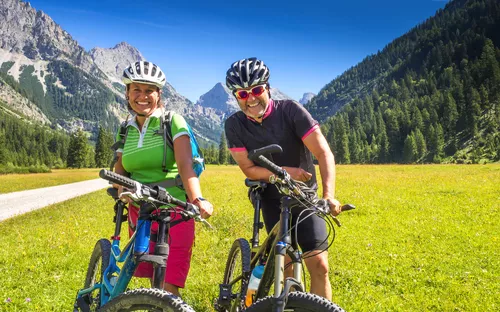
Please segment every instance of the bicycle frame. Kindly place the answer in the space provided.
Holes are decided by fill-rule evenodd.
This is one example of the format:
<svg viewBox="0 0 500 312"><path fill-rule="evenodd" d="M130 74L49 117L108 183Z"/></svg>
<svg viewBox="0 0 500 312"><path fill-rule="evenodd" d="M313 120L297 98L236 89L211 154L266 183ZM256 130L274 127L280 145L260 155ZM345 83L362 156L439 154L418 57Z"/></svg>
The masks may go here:
<svg viewBox="0 0 500 312"><path fill-rule="evenodd" d="M140 262L150 262L154 263L153 287L163 289L166 266L166 260L168 257L168 246L166 240L170 226L170 211L166 210L162 210L158 216L160 220L158 229L157 244L155 248L155 254L148 254L149 250L150 232L152 220L146 217L150 215L141 204L140 215L137 225L136 230L123 250L120 250L120 235L124 206L125 204L118 199L115 204L116 210L116 222L114 236L112 236L111 255L108 267L106 268L102 277L102 283L96 283L91 287L84 289L78 291L77 297L79 298L99 288L100 294L100 306L104 306L107 302L125 291L134 273ZM118 263L124 263L121 270L117 265ZM116 283L112 284L111 279L116 277Z"/></svg>
<svg viewBox="0 0 500 312"><path fill-rule="evenodd" d="M299 291L303 291L304 287L302 280L302 255L297 246L293 246L289 228L289 223L291 218L290 197L286 196L281 198L280 205L281 209L280 218L280 222L275 225L262 245L259 247L259 230L262 226L260 220L260 205L261 197L258 193L254 202L254 220L253 233L251 241L252 245L252 253L251 268L255 267L262 259L266 260L263 276L256 293L256 299L264 298L269 293L271 285L274 284L274 293L274 297L283 302L282 305L284 308L285 300L292 286ZM284 275L286 253L291 257L293 268L293 278L285 278Z"/></svg>

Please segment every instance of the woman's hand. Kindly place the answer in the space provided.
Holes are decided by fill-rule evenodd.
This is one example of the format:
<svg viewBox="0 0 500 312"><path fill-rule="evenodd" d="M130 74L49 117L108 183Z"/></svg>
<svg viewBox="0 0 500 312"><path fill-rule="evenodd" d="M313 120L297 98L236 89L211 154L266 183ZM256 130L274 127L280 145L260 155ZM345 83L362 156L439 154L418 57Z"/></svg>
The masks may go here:
<svg viewBox="0 0 500 312"><path fill-rule="evenodd" d="M122 196L122 193L126 191L126 188L124 191L124 187L120 185L116 184L113 184L113 188L114 187L118 189L118 196L122 202L130 204L133 201L127 196Z"/></svg>
<svg viewBox="0 0 500 312"><path fill-rule="evenodd" d="M213 206L209 201L205 200L195 200L193 204L197 206L199 208L201 217L204 219L207 219L212 215L213 211Z"/></svg>

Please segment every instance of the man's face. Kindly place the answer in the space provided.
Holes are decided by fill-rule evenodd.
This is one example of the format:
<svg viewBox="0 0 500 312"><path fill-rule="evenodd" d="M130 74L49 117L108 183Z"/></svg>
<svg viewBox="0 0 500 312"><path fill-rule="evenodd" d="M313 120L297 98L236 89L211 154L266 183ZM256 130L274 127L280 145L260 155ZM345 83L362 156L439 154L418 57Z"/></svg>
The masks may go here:
<svg viewBox="0 0 500 312"><path fill-rule="evenodd" d="M234 94L237 100L241 110L248 116L254 119L261 119L265 112L269 103L270 99L267 85L258 85L248 88L235 90L233 94Z"/></svg>

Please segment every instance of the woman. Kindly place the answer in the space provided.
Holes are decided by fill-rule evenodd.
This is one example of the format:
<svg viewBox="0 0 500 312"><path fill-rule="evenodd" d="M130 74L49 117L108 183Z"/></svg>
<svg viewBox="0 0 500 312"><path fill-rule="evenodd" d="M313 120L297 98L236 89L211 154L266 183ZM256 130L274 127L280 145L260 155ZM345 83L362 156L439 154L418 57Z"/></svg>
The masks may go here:
<svg viewBox="0 0 500 312"><path fill-rule="evenodd" d="M122 80L126 86L126 98L132 117L127 123L126 139L123 147L117 150L118 159L115 165L115 172L128 175L133 179L143 183L158 183L175 178L179 173L183 184L183 189L175 186L166 189L173 196L181 200L188 200L200 208L202 218L209 218L214 210L212 204L203 198L198 178L192 168L192 161L190 140L185 119L181 115L175 114L172 118L172 135L174 149L167 147L166 162L166 171L162 167L164 155L164 140L162 135L158 135L164 110L161 100L162 93L161 89L166 83L165 75L157 65L146 61L139 61L132 64L124 70ZM189 269L194 239L194 219L186 222L182 222L170 229L170 249L167 265L164 289L179 297L179 288L184 288ZM137 223L138 213L138 207L132 203L129 206L129 231L131 236ZM141 263L134 274L138 277L152 277L153 269L150 263ZM153 235L157 231L158 225L154 223L151 231ZM153 241L150 245L150 250L155 250Z"/></svg>

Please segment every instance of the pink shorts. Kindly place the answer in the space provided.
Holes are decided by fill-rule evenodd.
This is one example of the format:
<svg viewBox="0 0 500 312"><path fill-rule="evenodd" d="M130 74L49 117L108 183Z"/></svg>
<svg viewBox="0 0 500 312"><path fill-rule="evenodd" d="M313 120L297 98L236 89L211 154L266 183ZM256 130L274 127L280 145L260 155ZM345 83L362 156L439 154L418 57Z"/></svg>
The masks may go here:
<svg viewBox="0 0 500 312"><path fill-rule="evenodd" d="M165 282L181 288L184 288L187 277L189 271L191 258L195 235L195 223L193 219L188 220L190 221L181 222L170 228L168 241L169 245L169 252L165 277ZM134 274L137 277L151 278L153 274L153 267L151 263L140 263ZM130 227L132 223L134 228L137 224L139 208L133 205L129 205L128 219L129 223L129 233L131 237L134 231ZM158 223L153 221L151 228L151 234L156 234L158 230ZM155 242L150 242L148 251L153 252L156 244ZM172 213L173 220L181 219L181 215Z"/></svg>

